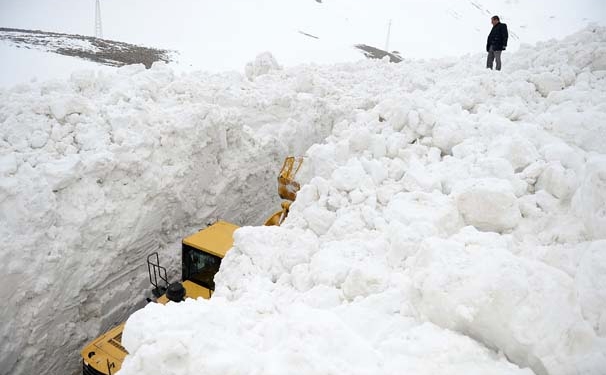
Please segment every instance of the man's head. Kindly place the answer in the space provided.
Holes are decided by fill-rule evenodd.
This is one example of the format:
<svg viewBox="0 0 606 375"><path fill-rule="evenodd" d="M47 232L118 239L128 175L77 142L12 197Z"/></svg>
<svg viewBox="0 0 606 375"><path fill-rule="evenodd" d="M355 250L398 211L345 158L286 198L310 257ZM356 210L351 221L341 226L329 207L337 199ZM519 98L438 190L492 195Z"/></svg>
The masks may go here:
<svg viewBox="0 0 606 375"><path fill-rule="evenodd" d="M499 17L495 15L491 17L491 22L493 26L499 23L500 21Z"/></svg>

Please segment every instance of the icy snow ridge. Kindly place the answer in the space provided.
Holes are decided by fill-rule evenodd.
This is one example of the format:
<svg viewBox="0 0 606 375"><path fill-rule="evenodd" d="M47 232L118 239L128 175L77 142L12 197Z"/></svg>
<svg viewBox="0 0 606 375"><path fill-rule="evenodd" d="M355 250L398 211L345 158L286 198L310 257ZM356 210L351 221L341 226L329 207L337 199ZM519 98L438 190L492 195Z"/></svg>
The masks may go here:
<svg viewBox="0 0 606 375"><path fill-rule="evenodd" d="M367 97L369 106L352 120L338 123L324 143L309 148L306 162L311 179L303 186L285 224L279 228L248 227L240 229L216 279L217 289L213 299L147 307L129 318L123 341L130 352L120 374L143 374L155 371L183 374L261 373L266 374L402 374L603 374L606 367L606 318L604 238L606 114L606 71L599 65L606 42L606 28L589 28L562 41L523 47L519 53L508 55L504 73L481 70L481 57L458 60L406 61L398 65L376 62L327 68L315 74L328 74L345 95ZM379 95L368 95L367 87L379 84L383 90ZM541 56L558 57L554 62Z"/></svg>

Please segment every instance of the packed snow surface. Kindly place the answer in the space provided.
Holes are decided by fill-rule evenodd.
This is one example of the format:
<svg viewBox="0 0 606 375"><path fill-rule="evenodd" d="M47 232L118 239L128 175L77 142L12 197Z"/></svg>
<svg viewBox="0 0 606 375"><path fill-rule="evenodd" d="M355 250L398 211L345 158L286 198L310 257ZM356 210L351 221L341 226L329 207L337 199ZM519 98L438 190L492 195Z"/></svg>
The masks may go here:
<svg viewBox="0 0 606 375"><path fill-rule="evenodd" d="M355 374L603 374L606 367L606 154L606 28L588 28L561 41L521 47L518 53L506 55L503 73L482 69L484 55L424 61L406 59L399 65L377 60L338 65L283 68L271 54L262 54L239 73L179 75L160 63L147 72L140 66L123 67L114 72L78 72L68 80L23 84L0 91L0 200L3 324L0 328L0 369L10 374L62 374L77 370L82 344L127 317L134 307L142 304L147 282L144 256L157 250L176 278L179 239L218 218L255 226L278 207L275 177L285 155L306 155L303 186L283 228L245 227L236 232L234 246L222 264L213 298L163 306L152 304L130 317L122 341L130 353L120 374L350 373Z"/></svg>
<svg viewBox="0 0 606 375"><path fill-rule="evenodd" d="M148 306L129 317L122 341L130 353L119 375L160 373L173 374L474 374L603 375L606 371L606 70L606 28L589 28L563 40L525 47L505 59L506 73L482 70L480 57L404 62L398 66L384 61L322 67L302 67L282 72L270 69L276 63L266 54L246 72L270 72L256 79L282 79L284 84L340 107L354 96L364 105L350 108L352 116L336 123L327 139L306 151L304 184L283 227L244 227L235 233L235 242L216 277L217 289L212 299Z"/></svg>

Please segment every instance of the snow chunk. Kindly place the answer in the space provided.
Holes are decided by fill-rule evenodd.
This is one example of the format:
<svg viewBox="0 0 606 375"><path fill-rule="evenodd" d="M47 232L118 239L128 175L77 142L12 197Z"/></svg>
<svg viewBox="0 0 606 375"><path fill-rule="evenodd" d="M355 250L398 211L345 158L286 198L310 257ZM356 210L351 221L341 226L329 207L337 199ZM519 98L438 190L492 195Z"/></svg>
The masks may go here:
<svg viewBox="0 0 606 375"><path fill-rule="evenodd" d="M247 63L245 70L245 74L248 79L252 81L256 78L262 75L267 74L272 71L276 70L280 70L281 68L274 57L270 52L263 52L257 56L253 62Z"/></svg>
<svg viewBox="0 0 606 375"><path fill-rule="evenodd" d="M371 132L366 128L356 129L356 130L352 132L349 138L349 147L352 152L361 152L367 150L369 147L372 139Z"/></svg>
<svg viewBox="0 0 606 375"><path fill-rule="evenodd" d="M29 139L30 145L30 147L34 149L41 148L45 146L49 138L49 133L46 132L41 130L37 130L32 133L32 134Z"/></svg>
<svg viewBox="0 0 606 375"><path fill-rule="evenodd" d="M582 153L575 150L564 142L555 143L549 144L541 148L540 152L544 157L547 162L557 161L564 167L579 172L581 171L584 165L585 161Z"/></svg>
<svg viewBox="0 0 606 375"><path fill-rule="evenodd" d="M444 154L452 154L452 148L462 142L463 142L467 134L463 131L466 124L458 124L452 121L446 122L438 121L433 129L432 136L434 145L440 149Z"/></svg>
<svg viewBox="0 0 606 375"><path fill-rule="evenodd" d="M373 262L367 262L358 266L357 266L350 270L342 286L343 292L347 299L352 300L357 297L363 297L381 292L387 287L387 276L384 271L384 265Z"/></svg>
<svg viewBox="0 0 606 375"><path fill-rule="evenodd" d="M399 193L393 197L385 209L384 218L390 222L397 221L407 225L424 222L429 224L441 232L449 234L455 232L463 225L457 209L453 200L449 197L437 192L430 193L416 192L411 193Z"/></svg>
<svg viewBox="0 0 606 375"><path fill-rule="evenodd" d="M325 233L330 227L336 219L336 215L335 213L317 205L318 204L313 205L305 208L302 213L304 217L307 221L309 228L314 231L317 235L321 235Z"/></svg>
<svg viewBox="0 0 606 375"><path fill-rule="evenodd" d="M15 156L15 154L6 154L8 155L4 155L0 156L0 174L4 175L13 174L17 172L18 164L17 165L17 160Z"/></svg>
<svg viewBox="0 0 606 375"><path fill-rule="evenodd" d="M418 292L417 308L433 322L443 327L462 332L504 352L510 360L521 365L529 366L539 375L565 375L577 373L600 375L606 366L606 357L601 343L589 326L583 321L576 299L572 279L564 273L541 263L520 259L504 249L471 246L457 241L431 238L424 242L412 268L414 285Z"/></svg>
<svg viewBox="0 0 606 375"><path fill-rule="evenodd" d="M516 137L500 137L491 143L489 150L489 155L495 157L500 157L509 161L513 167L515 171L520 171L539 158L539 154L533 144L528 139L518 136Z"/></svg>
<svg viewBox="0 0 606 375"><path fill-rule="evenodd" d="M543 189L559 199L567 199L575 192L577 185L577 178L575 172L569 169L565 169L559 162L552 162L547 165L539 177L536 185L536 189Z"/></svg>
<svg viewBox="0 0 606 375"><path fill-rule="evenodd" d="M586 172L579 188L575 194L572 201L572 205L575 210L582 218L589 235L593 239L606 239L606 157L601 155L590 159L586 166Z"/></svg>
<svg viewBox="0 0 606 375"><path fill-rule="evenodd" d="M370 160L362 159L362 164L366 172L372 179L376 186L378 185L384 180L388 177L388 168L382 163L378 160Z"/></svg>
<svg viewBox="0 0 606 375"><path fill-rule="evenodd" d="M549 72L545 72L538 75L533 76L532 80L535 85L537 89L543 96L547 96L550 92L562 90L565 86L565 84L561 78L553 73Z"/></svg>
<svg viewBox="0 0 606 375"><path fill-rule="evenodd" d="M404 188L409 191L421 191L429 193L435 190L442 192L442 185L440 179L434 176L427 171L422 164L415 160L413 160L409 169L407 170L402 182Z"/></svg>
<svg viewBox="0 0 606 375"><path fill-rule="evenodd" d="M337 169L333 172L331 177L334 183L333 186L340 190L349 192L362 185L365 180L370 180L362 164L357 159L351 159L346 166L343 166Z"/></svg>
<svg viewBox="0 0 606 375"><path fill-rule="evenodd" d="M481 230L488 231L503 232L515 228L521 219L521 215L516 196L514 195L512 186L508 181L500 179L490 178L485 179L474 179L463 181L454 186L453 193L457 206L466 224L472 225Z"/></svg>
<svg viewBox="0 0 606 375"><path fill-rule="evenodd" d="M91 113L91 105L88 100L82 97L76 96L57 96L52 99L49 105L52 114L54 118L60 121L64 120L67 115L75 113Z"/></svg>
<svg viewBox="0 0 606 375"><path fill-rule="evenodd" d="M578 146L586 151L593 151L601 153L606 153L606 113L590 109L585 111L579 112L576 109L572 110L566 110L548 117L550 123L547 127L560 137L570 143Z"/></svg>
<svg viewBox="0 0 606 375"><path fill-rule="evenodd" d="M592 70L597 71L599 70L604 71L606 70L606 48L602 47L603 48L596 49L593 53L591 66Z"/></svg>
<svg viewBox="0 0 606 375"><path fill-rule="evenodd" d="M47 163L46 163L41 166L42 174L46 179L52 190L59 190L64 188L75 182L79 177L81 173L82 161L78 155L73 154L67 156L62 159Z"/></svg>
<svg viewBox="0 0 606 375"><path fill-rule="evenodd" d="M575 280L579 295L579 299L582 309L583 315L592 325L596 333L602 337L606 337L606 278L603 276L606 275L606 241L603 240L592 243L585 253L579 265Z"/></svg>

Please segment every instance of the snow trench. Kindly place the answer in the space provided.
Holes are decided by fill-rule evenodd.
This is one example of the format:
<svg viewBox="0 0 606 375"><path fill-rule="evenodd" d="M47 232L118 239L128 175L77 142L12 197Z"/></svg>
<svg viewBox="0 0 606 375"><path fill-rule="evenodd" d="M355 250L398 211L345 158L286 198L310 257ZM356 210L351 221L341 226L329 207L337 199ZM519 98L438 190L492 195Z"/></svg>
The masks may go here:
<svg viewBox="0 0 606 375"><path fill-rule="evenodd" d="M176 75L165 66L121 68L116 74L85 72L72 75L71 81L21 85L0 92L0 187L3 281L0 291L4 301L0 368L12 374L75 372L82 344L126 317L141 304L147 284L144 256L154 250L175 263L179 239L218 217L243 225L257 225L278 206L275 177L285 155L306 153L304 185L283 228L247 227L240 229L216 279L218 289L212 299L147 306L130 317L122 341L130 353L119 374L285 374L321 373L332 374L601 374L606 365L606 315L604 238L606 114L606 28L589 28L563 40L523 47L516 54L506 55L502 73L482 69L484 55L425 61L404 60L401 64L373 61L327 66L304 66L283 70L265 54L246 68L246 76L237 73Z"/></svg>
<svg viewBox="0 0 606 375"><path fill-rule="evenodd" d="M312 87L300 85L298 71L282 72L278 66L247 78L235 72L218 75L197 74L178 76L161 63L147 71L141 66L122 67L115 74L87 71L72 74L71 80L19 85L0 92L0 208L0 233L4 239L0 255L3 266L0 294L3 300L0 352L0 374L66 374L80 368L79 352L85 343L126 318L143 304L149 290L145 256L159 250L162 264L172 270L174 278L178 277L180 238L219 218L243 225L260 225L269 214L280 209L276 178L285 155L303 154L309 146L326 138L335 123L350 118L353 110L366 103L357 97L341 98L328 81L318 81Z"/></svg>

